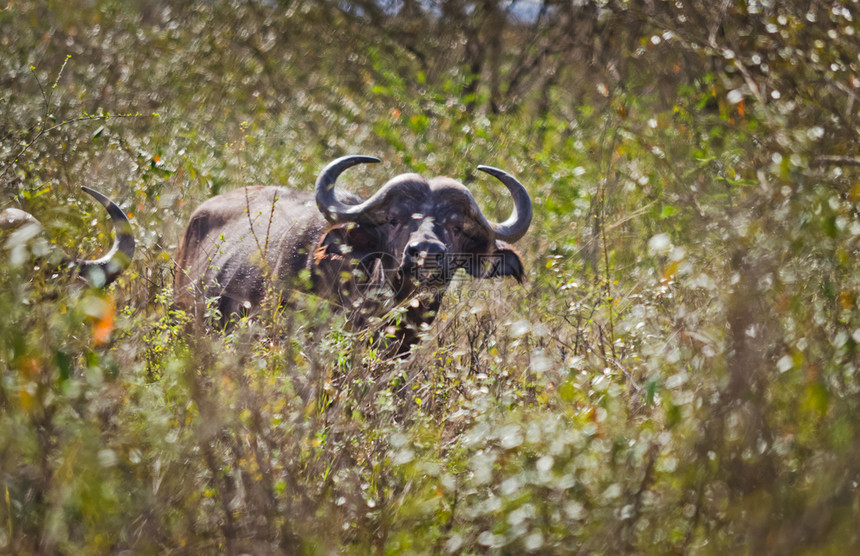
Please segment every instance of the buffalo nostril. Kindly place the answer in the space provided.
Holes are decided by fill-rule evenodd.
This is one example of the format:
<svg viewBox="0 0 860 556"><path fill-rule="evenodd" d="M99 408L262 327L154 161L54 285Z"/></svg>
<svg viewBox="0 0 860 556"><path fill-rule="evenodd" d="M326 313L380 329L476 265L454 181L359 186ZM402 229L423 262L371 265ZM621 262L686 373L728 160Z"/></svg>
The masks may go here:
<svg viewBox="0 0 860 556"><path fill-rule="evenodd" d="M444 244L436 242L415 242L407 245L407 254L412 257L438 257L444 255L447 250Z"/></svg>

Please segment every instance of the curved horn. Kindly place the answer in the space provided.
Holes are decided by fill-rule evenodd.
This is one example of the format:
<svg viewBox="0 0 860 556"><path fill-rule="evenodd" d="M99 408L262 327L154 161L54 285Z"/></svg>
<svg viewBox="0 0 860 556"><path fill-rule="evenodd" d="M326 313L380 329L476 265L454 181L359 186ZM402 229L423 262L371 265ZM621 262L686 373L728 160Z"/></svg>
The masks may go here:
<svg viewBox="0 0 860 556"><path fill-rule="evenodd" d="M365 163L380 163L380 159L371 156L349 155L337 159L328 164L317 179L315 189L317 206L327 220L333 223L352 220L378 201L380 191L368 200L354 205L344 203L338 200L334 192L334 188L337 177L345 170L355 165Z"/></svg>
<svg viewBox="0 0 860 556"><path fill-rule="evenodd" d="M34 224L41 227L41 224L30 214L20 209L14 208L6 208L0 215L0 230L16 230L27 224Z"/></svg>
<svg viewBox="0 0 860 556"><path fill-rule="evenodd" d="M121 208L103 194L93 189L86 187L81 187L84 191L93 197L106 208L111 218L115 233L115 239L112 247L106 255L96 260L76 261L73 265L78 267L93 285L104 287L114 281L129 264L135 252L135 240L128 218ZM95 272L97 268L101 273Z"/></svg>
<svg viewBox="0 0 860 556"><path fill-rule="evenodd" d="M522 238L529 228L532 218L532 202L526 189L517 179L504 171L493 167L480 165L477 169L493 176L503 183L510 192L514 200L514 208L509 218L501 223L495 223L489 222L479 208L477 212L487 227L492 230L497 238L513 243Z"/></svg>

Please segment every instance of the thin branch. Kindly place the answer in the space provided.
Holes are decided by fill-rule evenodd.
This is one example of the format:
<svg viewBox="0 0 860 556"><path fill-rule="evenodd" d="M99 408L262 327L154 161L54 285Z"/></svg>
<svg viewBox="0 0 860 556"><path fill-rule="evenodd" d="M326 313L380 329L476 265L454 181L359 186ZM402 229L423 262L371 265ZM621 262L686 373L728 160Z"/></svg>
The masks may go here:
<svg viewBox="0 0 860 556"><path fill-rule="evenodd" d="M5 165L0 173L0 177L5 176L8 171L33 144L44 135L52 131L64 126L85 121L103 120L107 120L111 118L132 118L143 117L139 112L134 114L125 114L113 115L109 114L97 115L86 115L70 120L65 120L48 128L40 129L36 135L31 140L25 144L21 150L10 162Z"/></svg>
<svg viewBox="0 0 860 556"><path fill-rule="evenodd" d="M816 167L827 166L860 166L860 157L832 155L822 155L817 157L816 157L810 161L810 166Z"/></svg>
<svg viewBox="0 0 860 556"><path fill-rule="evenodd" d="M45 115L46 118L50 110L49 107L49 102L48 97L45 92L41 82L35 72L35 67L31 65L30 67L30 71L39 87L42 98L45 105Z"/></svg>
<svg viewBox="0 0 860 556"><path fill-rule="evenodd" d="M598 217L600 221L600 233L606 276L606 290L609 314L609 332L610 348L613 358L616 358L614 339L614 326L613 303L612 292L611 288L612 276L608 253L607 229L605 225L606 207L606 189L611 178L612 158L618 136L618 130L616 129L613 135L608 152L605 178L599 192L600 212Z"/></svg>

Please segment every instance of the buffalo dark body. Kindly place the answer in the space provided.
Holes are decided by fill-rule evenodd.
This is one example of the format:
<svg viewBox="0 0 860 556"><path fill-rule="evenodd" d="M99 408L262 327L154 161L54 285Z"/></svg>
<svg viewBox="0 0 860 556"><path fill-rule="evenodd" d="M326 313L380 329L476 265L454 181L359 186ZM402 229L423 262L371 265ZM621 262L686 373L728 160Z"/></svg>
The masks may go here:
<svg viewBox="0 0 860 556"><path fill-rule="evenodd" d="M524 236L532 218L532 204L524 187L513 177L498 169L478 167L501 181L514 197L514 211L505 223L488 222L465 185L446 177L427 179L417 174L402 174L390 180L366 201L343 191L335 195L334 184L339 174L355 164L377 162L373 157L349 156L333 161L320 174L314 195L276 186L256 186L239 189L207 200L193 212L177 252L176 297L178 304L201 319L208 309L218 309L221 325L228 325L235 316L255 312L268 294L280 297L289 289L302 288L344 305L355 323L400 303L406 310L396 335L400 354L409 350L423 324L432 323L447 287L459 267L478 278L511 276L521 282L524 275L522 260L510 244Z"/></svg>

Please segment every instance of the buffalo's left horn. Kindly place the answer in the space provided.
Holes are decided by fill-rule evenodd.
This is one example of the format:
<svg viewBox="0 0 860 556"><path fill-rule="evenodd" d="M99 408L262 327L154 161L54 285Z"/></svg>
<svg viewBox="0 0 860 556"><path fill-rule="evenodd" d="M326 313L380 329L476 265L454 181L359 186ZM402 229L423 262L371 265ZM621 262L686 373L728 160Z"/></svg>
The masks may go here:
<svg viewBox="0 0 860 556"><path fill-rule="evenodd" d="M72 265L79 268L82 274L95 285L107 286L116 279L119 275L129 264L135 252L135 239L127 216L122 209L107 197L98 191L87 187L81 187L84 191L93 197L106 208L111 218L115 233L115 239L112 247L106 255L96 260L77 261ZM98 269L102 272L101 276L94 276L94 269Z"/></svg>
<svg viewBox="0 0 860 556"><path fill-rule="evenodd" d="M516 242L524 236L530 225L532 218L532 202L526 189L517 179L504 171L493 167L481 165L477 169L495 177L505 185L512 195L514 202L514 208L509 218L501 223L489 222L478 207L476 211L487 227L492 230L497 238L512 243Z"/></svg>

